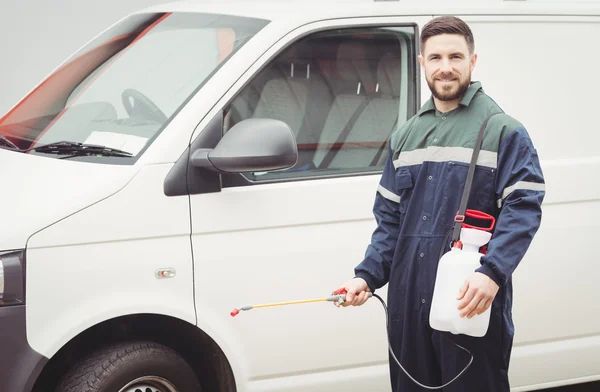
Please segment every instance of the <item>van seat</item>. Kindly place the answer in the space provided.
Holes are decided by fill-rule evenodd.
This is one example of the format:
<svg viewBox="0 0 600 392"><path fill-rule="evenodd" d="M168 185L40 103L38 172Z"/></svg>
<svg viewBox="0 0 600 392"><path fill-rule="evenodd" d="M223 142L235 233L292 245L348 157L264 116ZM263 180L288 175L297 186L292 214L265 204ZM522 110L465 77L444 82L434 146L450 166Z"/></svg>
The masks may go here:
<svg viewBox="0 0 600 392"><path fill-rule="evenodd" d="M377 69L377 81L375 93L366 97L354 96L341 96L337 99L327 124L327 132L323 132L320 143L327 146L329 150L325 150L320 155L321 160L314 162L320 168L337 168L341 169L358 168L380 165L387 157L387 140L396 127L398 118L401 71L401 66L399 54L387 54L382 57ZM354 113L354 122L348 124L349 128L344 136L342 131ZM330 156L325 160L326 151ZM364 108L358 106L363 102Z"/></svg>
<svg viewBox="0 0 600 392"><path fill-rule="evenodd" d="M292 130L299 148L298 155L298 161L292 170L307 170L312 163L312 158L314 154L314 147L317 143L329 108L333 100L332 92L319 72L317 62L307 49L308 45L298 45L282 55L279 60L270 66L260 77L264 82L264 86L256 98L256 107L251 117L276 119L285 122Z"/></svg>
<svg viewBox="0 0 600 392"><path fill-rule="evenodd" d="M338 139L343 133L344 129L349 122L353 122L353 115L358 111L362 111L362 106L367 104L368 86L373 84L373 73L369 68L366 46L357 42L346 42L339 45L336 62L337 74L337 79L330 78L326 80L335 97L328 114L318 142L318 146L313 159L313 164L318 168L328 165L329 156L337 147L339 143Z"/></svg>
<svg viewBox="0 0 600 392"><path fill-rule="evenodd" d="M280 120L288 124L297 138L302 127L310 90L308 85L303 78L299 76L300 70L300 66L299 62L290 59L284 63L277 63L272 66L268 73L270 77L266 82L261 92L254 112L252 117L261 118L267 118ZM306 64L304 68L310 65Z"/></svg>

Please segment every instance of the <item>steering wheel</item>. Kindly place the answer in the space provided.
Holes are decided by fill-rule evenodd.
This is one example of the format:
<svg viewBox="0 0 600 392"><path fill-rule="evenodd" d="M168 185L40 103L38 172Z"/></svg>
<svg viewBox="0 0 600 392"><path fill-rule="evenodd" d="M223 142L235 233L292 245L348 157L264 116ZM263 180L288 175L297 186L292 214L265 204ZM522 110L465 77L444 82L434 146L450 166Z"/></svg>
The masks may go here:
<svg viewBox="0 0 600 392"><path fill-rule="evenodd" d="M133 89L126 89L122 94L122 102L126 111L130 117L140 117L150 119L162 124L168 120L167 116L147 97L137 90Z"/></svg>

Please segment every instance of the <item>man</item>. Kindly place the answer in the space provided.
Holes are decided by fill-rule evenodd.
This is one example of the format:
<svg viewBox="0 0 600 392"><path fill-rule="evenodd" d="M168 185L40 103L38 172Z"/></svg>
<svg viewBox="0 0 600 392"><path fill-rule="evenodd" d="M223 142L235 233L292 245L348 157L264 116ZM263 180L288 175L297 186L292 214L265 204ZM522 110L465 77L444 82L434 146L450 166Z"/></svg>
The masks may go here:
<svg viewBox="0 0 600 392"><path fill-rule="evenodd" d="M378 189L373 210L377 224L363 261L355 268L355 277L340 288L347 290L345 306L364 304L371 292L387 284L391 346L403 367L420 383L429 386L439 386L452 380L468 363L470 356L454 345L453 341L469 350L474 356L474 361L465 373L442 391L447 392L509 391L508 371L514 331L511 314L512 302L512 274L526 252L541 222L541 207L544 196L544 180L536 151L524 126L503 112L483 90L481 83L470 81L477 60L472 32L466 23L456 17L439 17L429 22L422 30L420 63L433 97L416 114L390 137L389 155ZM477 135L486 118L493 113L500 113L489 119L473 180L468 207L490 214L497 218L492 238L478 268L457 291L460 315L469 318L482 313L491 306L488 334L481 338L443 333L429 328L429 315L440 252L450 250L448 232L453 228ZM405 374L390 357L391 382L394 391L424 391Z"/></svg>

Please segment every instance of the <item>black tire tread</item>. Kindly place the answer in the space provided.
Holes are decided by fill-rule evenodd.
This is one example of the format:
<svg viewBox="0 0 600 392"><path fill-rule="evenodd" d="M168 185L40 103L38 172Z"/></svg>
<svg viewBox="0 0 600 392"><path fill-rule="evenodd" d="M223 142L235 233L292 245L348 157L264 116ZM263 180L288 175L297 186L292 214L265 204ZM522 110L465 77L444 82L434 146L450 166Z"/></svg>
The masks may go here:
<svg viewBox="0 0 600 392"><path fill-rule="evenodd" d="M155 343L145 342L130 342L126 343L113 344L86 357L79 364L66 374L62 381L57 389L58 392L93 392L97 391L101 384L117 367L138 357L152 353L159 353L163 356L171 356L173 361L183 362L181 357L173 350L165 346ZM181 366L188 366L184 361Z"/></svg>

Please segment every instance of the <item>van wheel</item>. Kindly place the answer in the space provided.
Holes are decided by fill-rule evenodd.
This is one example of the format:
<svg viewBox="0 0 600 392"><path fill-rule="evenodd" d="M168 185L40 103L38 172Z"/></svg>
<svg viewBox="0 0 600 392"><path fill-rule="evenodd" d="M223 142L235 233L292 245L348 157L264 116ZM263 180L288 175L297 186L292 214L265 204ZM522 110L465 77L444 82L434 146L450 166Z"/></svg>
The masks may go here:
<svg viewBox="0 0 600 392"><path fill-rule="evenodd" d="M96 352L85 358L71 369L64 377L57 388L56 392L201 392L202 388L194 372L187 362L173 350L157 343L141 342L132 342L113 345Z"/></svg>

